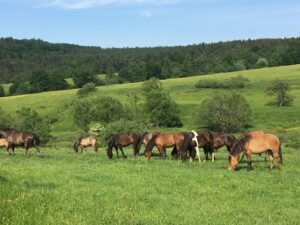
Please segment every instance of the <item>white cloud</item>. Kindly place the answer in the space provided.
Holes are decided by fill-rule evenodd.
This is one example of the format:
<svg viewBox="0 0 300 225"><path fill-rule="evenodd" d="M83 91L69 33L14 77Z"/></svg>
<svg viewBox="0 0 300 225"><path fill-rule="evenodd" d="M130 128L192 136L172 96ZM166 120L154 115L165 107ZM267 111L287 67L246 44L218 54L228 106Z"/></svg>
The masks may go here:
<svg viewBox="0 0 300 225"><path fill-rule="evenodd" d="M141 11L140 14L141 16L150 18L151 17L153 16L152 12L149 10L143 10L145 11Z"/></svg>
<svg viewBox="0 0 300 225"><path fill-rule="evenodd" d="M149 5L168 5L177 3L180 0L44 0L42 4L42 6L47 7L55 7L67 9L83 9L95 7L99 6L112 5L120 5L129 4L134 5L132 4ZM145 13L149 16L152 12Z"/></svg>

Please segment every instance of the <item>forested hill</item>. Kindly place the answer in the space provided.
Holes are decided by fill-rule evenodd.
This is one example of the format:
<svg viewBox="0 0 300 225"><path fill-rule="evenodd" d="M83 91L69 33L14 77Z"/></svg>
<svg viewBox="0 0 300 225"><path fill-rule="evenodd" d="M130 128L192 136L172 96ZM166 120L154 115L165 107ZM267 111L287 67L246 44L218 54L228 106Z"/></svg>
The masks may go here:
<svg viewBox="0 0 300 225"><path fill-rule="evenodd" d="M115 48L105 49L98 47L84 47L76 45L64 44L53 44L39 40L18 40L11 38L0 38L0 83L27 81L33 70L42 69L50 73L60 73L64 77L71 77L74 72L79 70L89 72L93 74L111 74L118 73L121 80L126 81L140 81L150 77L157 77L163 79L171 77L179 77L220 72L232 71L271 66L288 65L300 63L300 38L276 39L266 39L224 42L186 46L166 47L144 48Z"/></svg>

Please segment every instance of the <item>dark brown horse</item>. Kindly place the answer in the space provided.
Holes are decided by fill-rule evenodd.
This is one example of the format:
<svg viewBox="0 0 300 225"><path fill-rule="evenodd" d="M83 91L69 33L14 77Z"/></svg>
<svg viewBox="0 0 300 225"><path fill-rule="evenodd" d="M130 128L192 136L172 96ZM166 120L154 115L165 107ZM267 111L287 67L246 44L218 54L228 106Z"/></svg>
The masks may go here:
<svg viewBox="0 0 300 225"><path fill-rule="evenodd" d="M208 154L210 153L212 156L212 161L216 160L215 159L215 150L216 150L224 146L226 146L228 153L230 153L230 151L236 140L235 136L225 133L216 133L208 132L209 134L209 146L204 148L205 159L208 160Z"/></svg>
<svg viewBox="0 0 300 225"><path fill-rule="evenodd" d="M109 159L112 159L113 155L113 151L112 153L113 148L115 148L117 155L118 159L119 158L119 154L118 149L119 147L124 158L126 158L128 157L124 154L123 147L126 147L132 144L133 146L134 152L134 156L136 156L138 154L137 147L140 137L139 135L133 132L128 132L130 133L123 133L117 134L113 136L112 137L108 144L107 154Z"/></svg>
<svg viewBox="0 0 300 225"><path fill-rule="evenodd" d="M228 170L235 170L239 162L240 153L245 152L247 159L248 170L253 170L252 166L251 155L252 153L257 154L262 153L267 151L270 156L270 169L274 168L273 167L273 161L275 157L278 163L278 169L280 169L282 165L282 158L281 143L278 137L272 134L265 133L261 131L255 132L248 132L240 137L235 143L231 150L229 158L229 163Z"/></svg>
<svg viewBox="0 0 300 225"><path fill-rule="evenodd" d="M25 155L28 155L28 150L30 147L34 147L36 148L38 153L40 153L40 151L38 147L40 143L40 139L39 138L35 133L29 132L18 131L13 129L0 129L0 138L6 138L6 139L8 143L7 148L7 150L10 154L9 149L13 150L12 151L12 155L14 155L14 151L16 146L21 146L25 148Z"/></svg>
<svg viewBox="0 0 300 225"><path fill-rule="evenodd" d="M161 157L165 158L166 156L166 148L172 147L176 147L176 149L182 160L186 160L186 152L183 147L183 144L185 137L186 134L182 132L177 132L179 133L160 133L156 135L155 134L146 146L145 155L146 159L150 159L152 155L152 151L154 146L156 146L160 153Z"/></svg>
<svg viewBox="0 0 300 225"><path fill-rule="evenodd" d="M79 150L80 147L81 153L84 151L82 150L87 148L86 147L92 146L96 154L98 154L98 148L97 141L96 137L92 136L80 136L75 142L73 146L75 152L77 153Z"/></svg>
<svg viewBox="0 0 300 225"><path fill-rule="evenodd" d="M145 145L146 146L152 138L154 136L160 133L161 132L144 132L146 133L142 134L139 140L137 147L137 152L139 155L141 147L143 145Z"/></svg>
<svg viewBox="0 0 300 225"><path fill-rule="evenodd" d="M191 132L190 132L186 135L183 146L184 150L188 152L190 157L189 156L190 160L192 160L193 150L195 147L196 151L196 155L200 163L201 161L199 147L205 149L204 151L208 151L210 143L210 132L206 131L202 131L198 132L193 131Z"/></svg>

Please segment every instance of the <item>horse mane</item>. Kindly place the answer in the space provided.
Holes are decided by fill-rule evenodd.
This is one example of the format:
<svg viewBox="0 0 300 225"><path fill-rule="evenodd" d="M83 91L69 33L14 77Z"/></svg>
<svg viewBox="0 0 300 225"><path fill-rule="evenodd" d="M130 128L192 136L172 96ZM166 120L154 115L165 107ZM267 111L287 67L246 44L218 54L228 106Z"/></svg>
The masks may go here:
<svg viewBox="0 0 300 225"><path fill-rule="evenodd" d="M142 145L145 135L146 135L150 132L146 132L142 134L139 139L137 146L137 151L140 151L140 149Z"/></svg>
<svg viewBox="0 0 300 225"><path fill-rule="evenodd" d="M194 133L190 132L184 132L183 135L184 133L184 138L183 147L186 151L187 150L190 148L192 139L193 139L194 135Z"/></svg>
<svg viewBox="0 0 300 225"><path fill-rule="evenodd" d="M252 138L253 137L249 134L244 134L246 135L242 135L239 139L237 139L232 148L230 154L233 155L240 154L246 143L248 143Z"/></svg>

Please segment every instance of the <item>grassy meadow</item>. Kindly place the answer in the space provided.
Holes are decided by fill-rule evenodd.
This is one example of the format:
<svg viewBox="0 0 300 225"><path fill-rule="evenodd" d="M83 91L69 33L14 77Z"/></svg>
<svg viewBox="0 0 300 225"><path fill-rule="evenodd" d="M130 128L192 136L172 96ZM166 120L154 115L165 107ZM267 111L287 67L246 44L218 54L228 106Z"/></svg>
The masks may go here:
<svg viewBox="0 0 300 225"><path fill-rule="evenodd" d="M283 169L279 172L276 167L271 173L268 168L268 162L256 162L256 156L253 157L254 172L247 172L245 162L241 162L237 171L231 173L227 171L228 160L225 148L218 149L216 162L183 162L169 159L163 160L154 156L149 162L142 157L133 158L131 146L125 149L128 159L116 158L108 161L104 147L100 147L100 153L97 157L92 150L76 155L71 147L71 141L81 132L73 123L70 111L72 103L76 98L76 90L69 90L0 98L1 107L12 114L23 106L31 107L41 113L58 115L58 121L52 125L52 133L58 140L43 148L41 155L37 155L35 149L30 150L30 156L25 158L23 149L17 149L14 157L8 156L4 149L0 149L0 224L202 224L300 224L300 164L299 149L294 149L283 146ZM254 70L165 80L163 84L173 98L179 105L184 126L179 129L162 129L166 130L188 130L200 128L195 123L194 115L201 102L214 90L206 89L197 89L193 86L200 79L227 79L241 74L250 80L249 86L238 91L249 101L253 114L250 130L262 129L277 133L279 128L296 129L300 128L300 65L289 66ZM292 84L293 106L278 108L269 103L273 98L266 95L264 91L273 79L285 80ZM140 93L140 83L124 84L98 87L96 92L91 95L95 97L105 95L115 97L126 103L128 93Z"/></svg>

